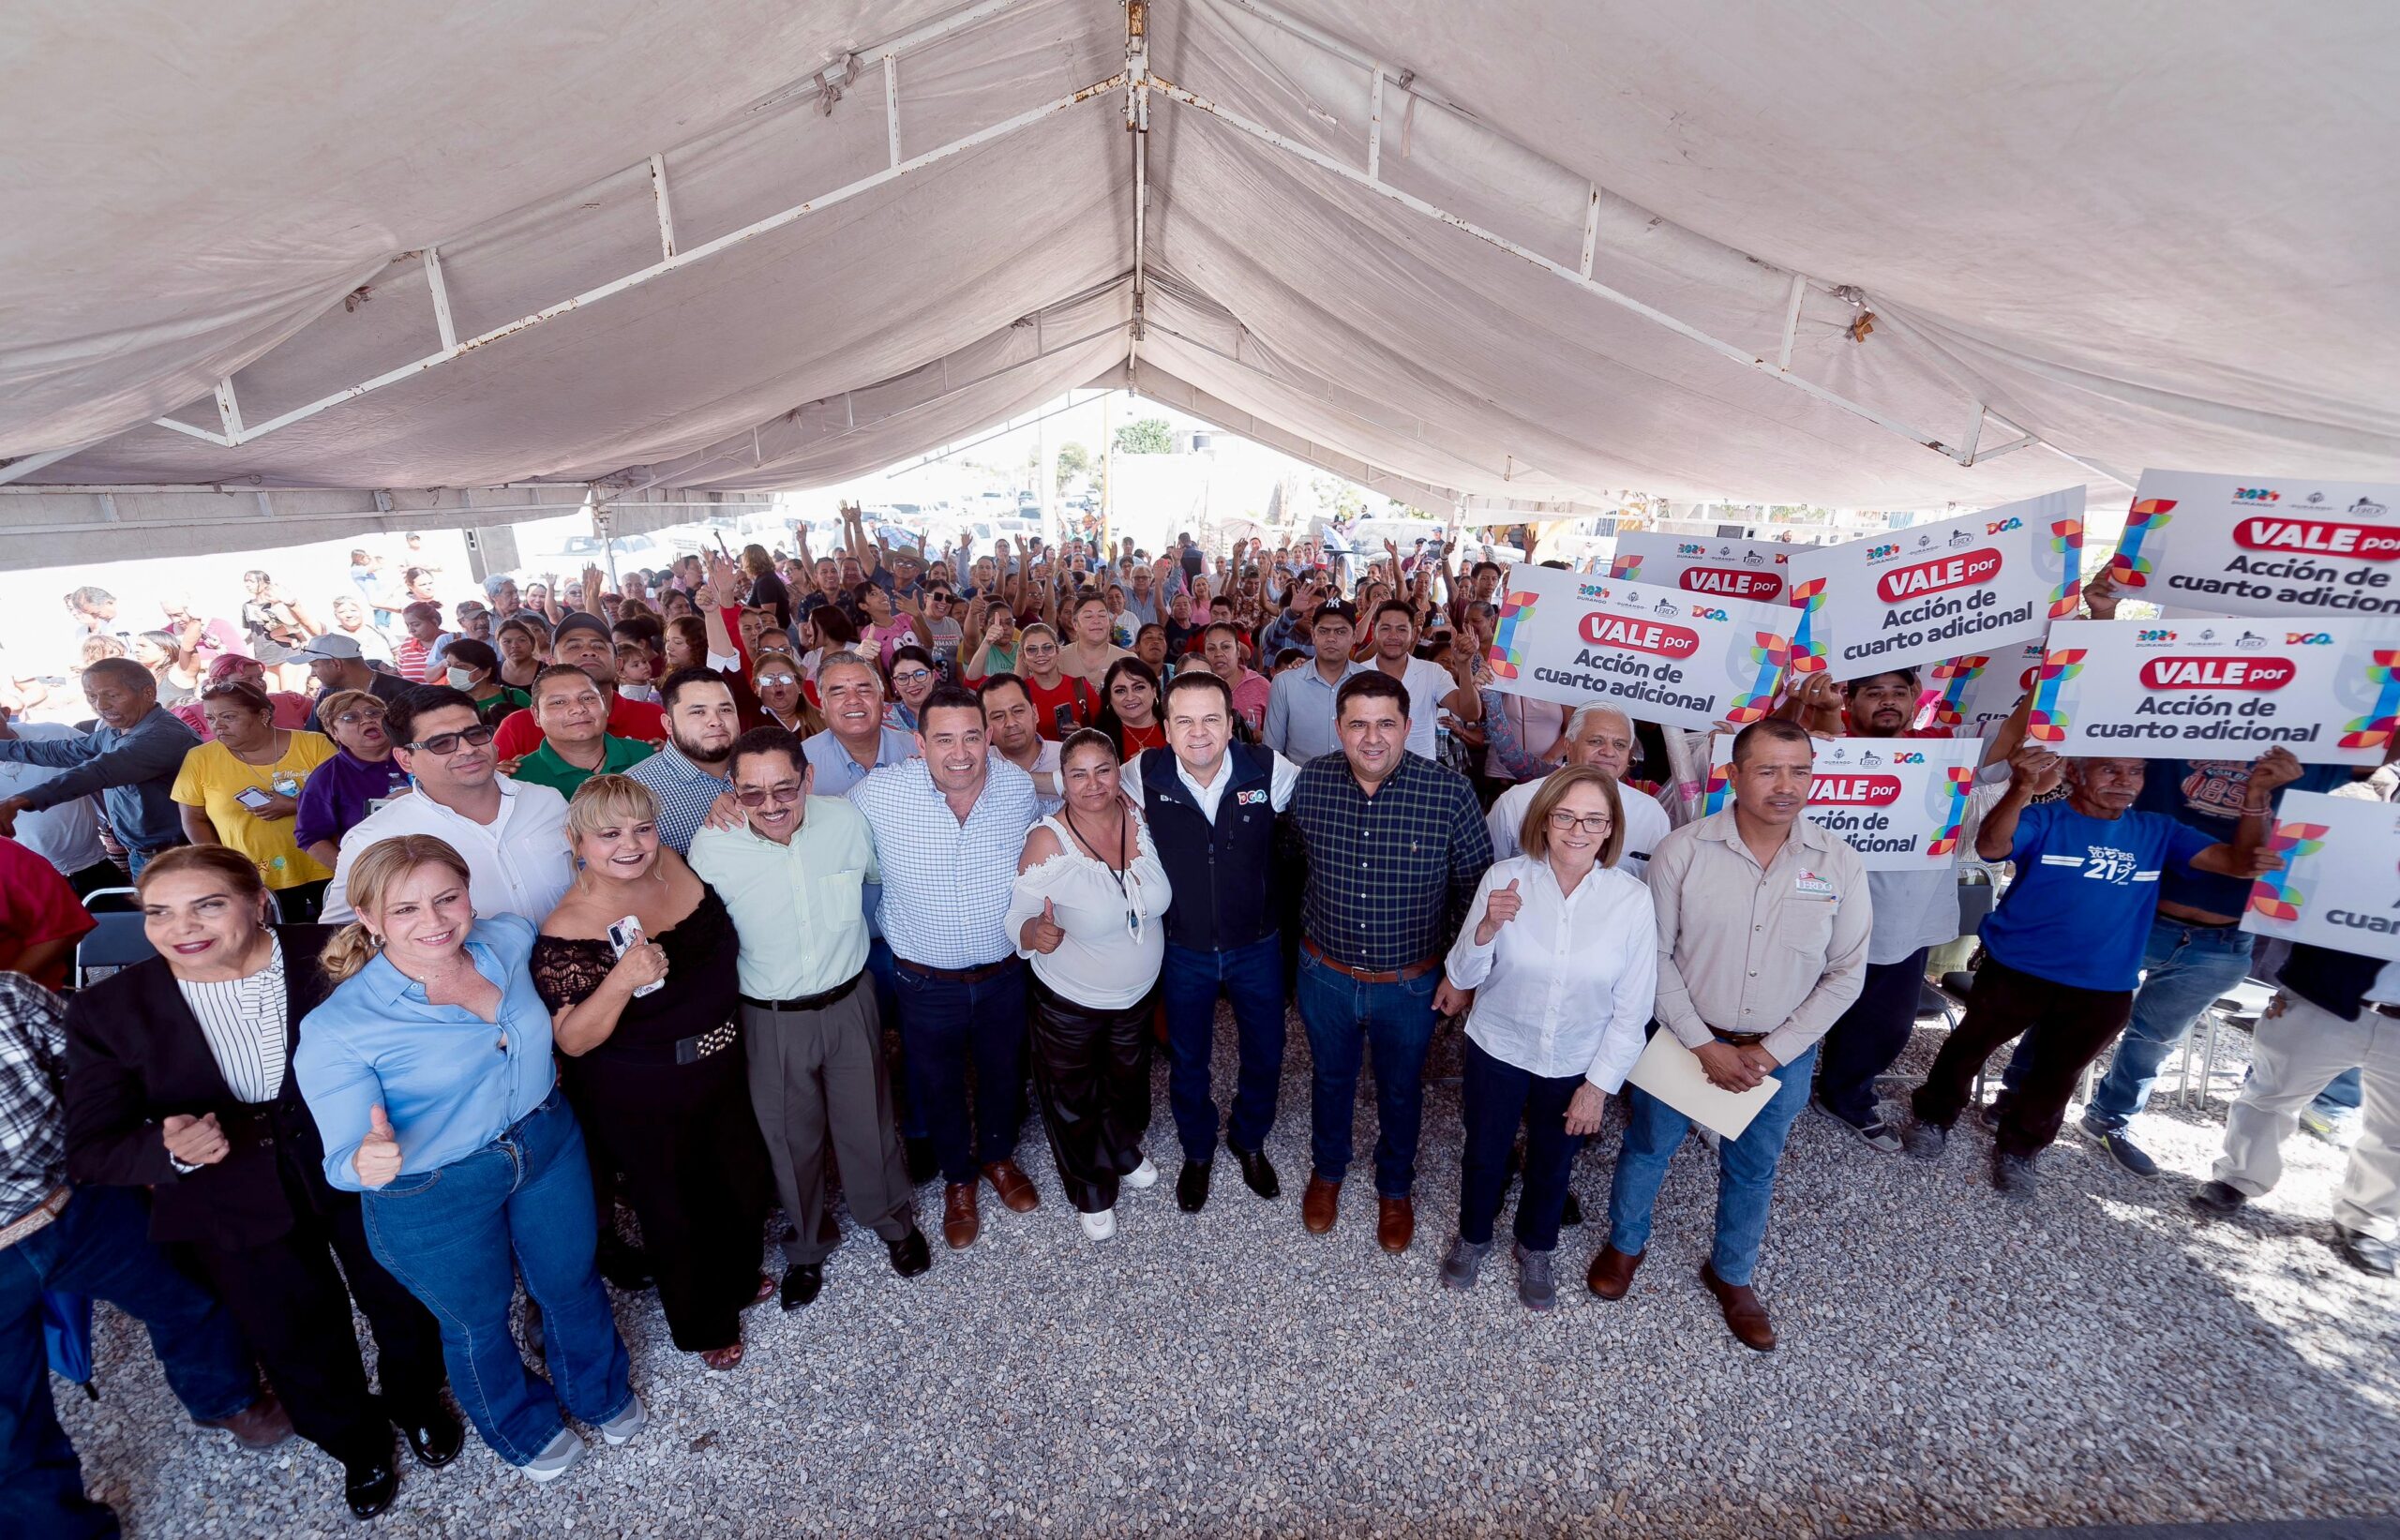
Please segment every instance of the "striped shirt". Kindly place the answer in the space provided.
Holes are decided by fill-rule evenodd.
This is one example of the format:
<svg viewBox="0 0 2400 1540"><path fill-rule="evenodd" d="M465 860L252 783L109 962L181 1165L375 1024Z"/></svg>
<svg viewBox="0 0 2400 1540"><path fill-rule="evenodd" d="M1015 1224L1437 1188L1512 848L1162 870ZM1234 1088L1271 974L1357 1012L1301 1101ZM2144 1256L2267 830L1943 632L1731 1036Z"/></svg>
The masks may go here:
<svg viewBox="0 0 2400 1540"><path fill-rule="evenodd" d="M1377 971L1402 968L1437 957L1448 949L1492 859L1491 843L1475 793L1464 776L1408 753L1371 797L1362 791L1344 755L1329 753L1304 766L1292 792L1291 811L1308 845L1309 867L1303 907L1304 934L1331 959L1350 967Z"/></svg>
<svg viewBox="0 0 2400 1540"><path fill-rule="evenodd" d="M178 988L199 1024L208 1046L232 1095L245 1103L262 1103L276 1098L283 1084L289 1044L285 963L279 938L271 937L272 952L268 966L241 979L209 981L177 980Z"/></svg>
<svg viewBox="0 0 2400 1540"><path fill-rule="evenodd" d="M871 772L849 795L850 803L865 815L873 834L885 894L879 916L883 934L897 958L938 968L978 967L1014 955L1015 944L1004 925L1024 843L1036 816L1036 798L1029 776L994 753L988 756L987 782L964 824L958 819L921 757Z"/></svg>
<svg viewBox="0 0 2400 1540"><path fill-rule="evenodd" d="M730 780L698 767L671 741L655 754L626 770L625 774L651 789L658 803L657 831L661 841L680 854L688 853L692 839L719 796L730 789Z"/></svg>

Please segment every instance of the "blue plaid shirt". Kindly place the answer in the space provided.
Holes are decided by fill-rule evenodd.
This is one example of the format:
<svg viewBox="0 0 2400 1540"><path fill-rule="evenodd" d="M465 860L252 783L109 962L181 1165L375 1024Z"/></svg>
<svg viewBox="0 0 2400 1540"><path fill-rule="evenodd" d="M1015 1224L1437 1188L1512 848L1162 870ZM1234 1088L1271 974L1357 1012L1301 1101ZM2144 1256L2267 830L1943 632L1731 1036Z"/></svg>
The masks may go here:
<svg viewBox="0 0 2400 1540"><path fill-rule="evenodd" d="M661 841L680 854L688 854L692 840L717 798L730 788L730 781L698 767L670 741L654 754L622 772L650 788L659 804L657 830Z"/></svg>
<svg viewBox="0 0 2400 1540"><path fill-rule="evenodd" d="M1493 853L1477 798L1465 777L1415 755L1403 753L1394 772L1369 797L1360 788L1344 755L1333 752L1312 760L1302 769L1289 806L1306 842L1309 865L1303 909L1303 933L1329 958L1351 967L1377 971L1403 968L1444 954L1462 921Z"/></svg>
<svg viewBox="0 0 2400 1540"><path fill-rule="evenodd" d="M867 818L875 842L884 897L879 915L883 934L896 958L938 968L962 969L981 966L1013 955L1017 945L1004 925L1025 839L1037 815L1033 784L1026 772L994 754L990 756L987 783L963 826L920 757L872 771L850 791L848 800Z"/></svg>

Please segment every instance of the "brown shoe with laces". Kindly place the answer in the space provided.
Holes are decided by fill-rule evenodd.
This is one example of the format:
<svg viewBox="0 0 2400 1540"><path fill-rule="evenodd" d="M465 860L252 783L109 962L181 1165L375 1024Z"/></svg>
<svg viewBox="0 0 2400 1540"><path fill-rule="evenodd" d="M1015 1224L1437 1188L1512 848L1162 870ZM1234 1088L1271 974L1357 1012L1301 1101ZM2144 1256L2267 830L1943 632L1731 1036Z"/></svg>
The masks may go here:
<svg viewBox="0 0 2400 1540"><path fill-rule="evenodd" d="M1013 1213L1022 1214L1035 1211L1039 1202L1037 1189L1012 1159L1004 1159L985 1165L982 1170L1005 1207Z"/></svg>
<svg viewBox="0 0 2400 1540"><path fill-rule="evenodd" d="M943 1228L946 1243L952 1249L963 1249L972 1246L980 1234L980 1215L978 1209L978 1187L972 1182L946 1184Z"/></svg>

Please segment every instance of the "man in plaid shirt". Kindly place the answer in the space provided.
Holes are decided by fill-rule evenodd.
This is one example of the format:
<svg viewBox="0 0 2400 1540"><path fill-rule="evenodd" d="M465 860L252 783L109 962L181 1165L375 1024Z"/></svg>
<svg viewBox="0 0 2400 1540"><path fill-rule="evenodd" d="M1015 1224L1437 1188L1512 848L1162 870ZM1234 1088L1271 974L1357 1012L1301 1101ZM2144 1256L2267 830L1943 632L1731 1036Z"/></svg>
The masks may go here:
<svg viewBox="0 0 2400 1540"><path fill-rule="evenodd" d="M56 1417L50 1391L40 1306L44 1291L104 1298L145 1323L171 1387L197 1423L229 1429L248 1447L265 1448L292 1434L292 1424L278 1401L260 1393L253 1366L228 1311L176 1270L147 1238L147 1205L132 1189L113 1187L70 1188L66 1178L64 1001L20 973L0 973L0 1535L115 1536L115 1515L83 1495L80 1465Z"/></svg>
<svg viewBox="0 0 2400 1540"><path fill-rule="evenodd" d="M1368 669L1342 681L1334 705L1341 752L1312 760L1295 785L1290 808L1310 850L1297 999L1312 1048L1312 1173L1302 1203L1305 1228L1322 1234L1335 1222L1341 1185L1352 1156L1355 1094L1363 1051L1373 1055L1379 1128L1375 1157L1379 1243L1389 1253L1404 1252L1413 1238L1412 1186L1421 1112L1421 1073L1436 1019L1432 1005L1445 952L1462 921L1492 853L1477 798L1464 777L1407 751L1410 702L1401 680Z"/></svg>

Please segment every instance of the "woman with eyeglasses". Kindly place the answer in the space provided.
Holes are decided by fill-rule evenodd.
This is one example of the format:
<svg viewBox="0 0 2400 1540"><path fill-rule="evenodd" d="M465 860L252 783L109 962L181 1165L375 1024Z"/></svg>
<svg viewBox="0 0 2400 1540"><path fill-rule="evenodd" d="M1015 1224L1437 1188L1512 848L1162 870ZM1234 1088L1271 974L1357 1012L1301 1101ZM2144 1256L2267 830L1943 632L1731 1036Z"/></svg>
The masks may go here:
<svg viewBox="0 0 2400 1540"><path fill-rule="evenodd" d="M577 869L576 882L543 924L529 961L533 981L548 1008L569 1094L608 1170L622 1171L673 1341L714 1370L730 1370L742 1360L740 1313L773 1289L758 1268L770 1190L766 1151L755 1121L736 1016L738 938L724 903L657 834L657 802L648 786L624 775L602 774L585 781L567 808L567 832ZM639 934L616 931L630 915Z"/></svg>
<svg viewBox="0 0 2400 1540"><path fill-rule="evenodd" d="M1063 805L1027 834L1004 925L1032 966L1032 1073L1058 1174L1088 1239L1102 1241L1115 1234L1115 1207L1120 1186L1143 1190L1157 1182L1157 1170L1140 1147L1150 1115L1149 1055L1164 944L1163 915L1172 898L1170 884L1143 821L1119 793L1119 756L1106 735L1088 727L1070 733L1059 751Z"/></svg>
<svg viewBox="0 0 2400 1540"><path fill-rule="evenodd" d="M1648 890L1617 865L1624 840L1622 809L1614 780L1594 766L1572 766L1551 774L1531 800L1519 835L1522 852L1488 869L1468 909L1475 922L1462 931L1448 955L1434 1009L1443 1016L1467 1011L1462 1093L1465 1131L1459 1232L1440 1269L1445 1287L1471 1289L1493 1240L1493 1224L1508 1180L1508 1159L1521 1122L1526 1133L1523 1179L1514 1221L1520 1300L1529 1309L1549 1310L1556 1303L1552 1264L1572 1161L1584 1138L1598 1131L1607 1097L1618 1090L1642 1051L1657 985L1657 922Z"/></svg>
<svg viewBox="0 0 2400 1540"><path fill-rule="evenodd" d="M802 739L825 729L827 725L820 711L804 695L804 678L800 663L786 652L762 652L756 658L753 683L765 719Z"/></svg>
<svg viewBox="0 0 2400 1540"><path fill-rule="evenodd" d="M1129 762L1144 749L1166 749L1165 730L1159 715L1161 686L1153 667L1137 657L1125 657L1109 665L1103 680L1103 703L1093 726L1109 737L1117 748L1121 761Z"/></svg>
<svg viewBox="0 0 2400 1540"><path fill-rule="evenodd" d="M338 691L319 699L318 713L338 752L313 770L303 785L294 823L293 836L306 853L330 873L336 865L340 839L385 801L408 790L409 775L396 761L385 727L385 704L368 690Z"/></svg>
<svg viewBox="0 0 2400 1540"><path fill-rule="evenodd" d="M892 697L885 706L884 725L905 731L914 731L918 724L918 711L939 680L935 659L925 649L912 644L894 650L887 677Z"/></svg>
<svg viewBox="0 0 2400 1540"><path fill-rule="evenodd" d="M293 824L305 783L318 767L336 755L336 745L321 734L275 726L273 700L259 686L241 680L204 688L200 700L213 737L188 751L169 794L180 807L185 836L191 844L231 846L254 862L291 921L315 919L332 872L300 847Z"/></svg>

